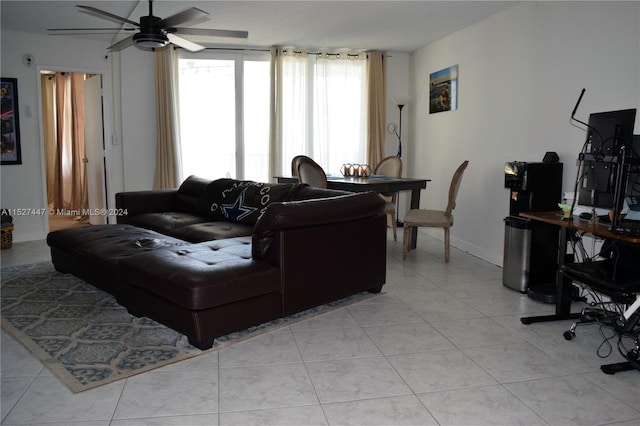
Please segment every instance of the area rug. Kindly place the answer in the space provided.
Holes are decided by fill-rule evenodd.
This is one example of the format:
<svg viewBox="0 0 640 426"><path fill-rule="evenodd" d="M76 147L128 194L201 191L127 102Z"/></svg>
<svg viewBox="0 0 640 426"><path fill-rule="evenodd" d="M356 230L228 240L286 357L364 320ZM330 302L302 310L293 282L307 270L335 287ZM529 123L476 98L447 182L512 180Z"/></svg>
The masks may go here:
<svg viewBox="0 0 640 426"><path fill-rule="evenodd" d="M57 272L50 261L33 264L1 268L0 307L2 328L35 355L73 392L80 392L173 363L207 353L256 336L376 296L365 292L284 318L217 338L212 349L203 351L189 344L185 336L159 323L144 317L134 317L118 304L113 296L72 275Z"/></svg>

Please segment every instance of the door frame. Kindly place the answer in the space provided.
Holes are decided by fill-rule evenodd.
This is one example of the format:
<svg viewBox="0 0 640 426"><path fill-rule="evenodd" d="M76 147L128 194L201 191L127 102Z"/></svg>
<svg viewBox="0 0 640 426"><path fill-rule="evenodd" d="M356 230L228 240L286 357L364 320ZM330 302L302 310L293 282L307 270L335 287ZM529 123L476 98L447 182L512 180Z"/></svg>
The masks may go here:
<svg viewBox="0 0 640 426"><path fill-rule="evenodd" d="M100 75L102 84L102 107L103 147L103 158L101 170L103 186L103 200L105 208L108 211L111 207L109 203L110 195L108 191L110 187L110 176L109 172L110 168L108 150L110 144L106 141L111 140L107 130L110 129L111 118L109 115L110 109L104 106L109 104L107 97L110 92L109 87L109 83L106 71L93 69L80 68L71 66L67 67L56 66L38 65L37 70L37 77L38 119L41 156L42 186L42 191L43 206L48 207L47 186L47 181L45 153L45 142L43 126L43 117L42 108L43 106L41 76L44 71L79 73ZM49 218L47 214L45 224L45 230L48 235L50 231ZM108 215L106 221L110 223Z"/></svg>

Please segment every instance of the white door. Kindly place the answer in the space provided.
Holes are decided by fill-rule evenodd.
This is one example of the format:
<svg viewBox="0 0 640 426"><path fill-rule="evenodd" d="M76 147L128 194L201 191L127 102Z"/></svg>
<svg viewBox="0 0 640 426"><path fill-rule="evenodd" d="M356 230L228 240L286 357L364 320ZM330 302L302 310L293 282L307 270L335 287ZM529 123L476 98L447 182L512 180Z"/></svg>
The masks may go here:
<svg viewBox="0 0 640 426"><path fill-rule="evenodd" d="M91 212L89 219L92 225L107 223L105 196L105 168L102 103L101 86L101 75L96 75L85 80L84 85L85 115L85 146L87 187L89 208Z"/></svg>

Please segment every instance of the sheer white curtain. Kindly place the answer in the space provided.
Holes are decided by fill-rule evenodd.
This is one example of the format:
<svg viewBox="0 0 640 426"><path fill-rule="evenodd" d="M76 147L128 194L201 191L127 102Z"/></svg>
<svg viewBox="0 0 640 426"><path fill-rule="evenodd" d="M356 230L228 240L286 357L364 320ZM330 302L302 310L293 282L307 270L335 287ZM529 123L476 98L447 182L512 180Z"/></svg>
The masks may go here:
<svg viewBox="0 0 640 426"><path fill-rule="evenodd" d="M290 161L295 156L301 154L310 156L324 168L327 174L339 174L340 166L347 162L363 164L366 160L366 62L365 55L308 54L291 50L281 50L276 53L276 106L277 122L280 144L279 160L275 164L278 174L286 175L290 173Z"/></svg>

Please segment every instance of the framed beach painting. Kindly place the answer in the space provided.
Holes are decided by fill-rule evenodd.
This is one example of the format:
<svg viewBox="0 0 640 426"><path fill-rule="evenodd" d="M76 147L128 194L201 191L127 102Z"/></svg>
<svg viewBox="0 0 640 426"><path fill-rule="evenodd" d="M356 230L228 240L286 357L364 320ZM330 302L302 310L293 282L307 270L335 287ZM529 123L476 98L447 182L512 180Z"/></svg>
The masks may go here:
<svg viewBox="0 0 640 426"><path fill-rule="evenodd" d="M17 79L13 78L1 78L0 85L0 108L1 154L1 165L22 164L21 155L18 100Z"/></svg>
<svg viewBox="0 0 640 426"><path fill-rule="evenodd" d="M453 111L457 109L458 69L458 65L455 65L430 74L429 79L429 114L447 111Z"/></svg>

